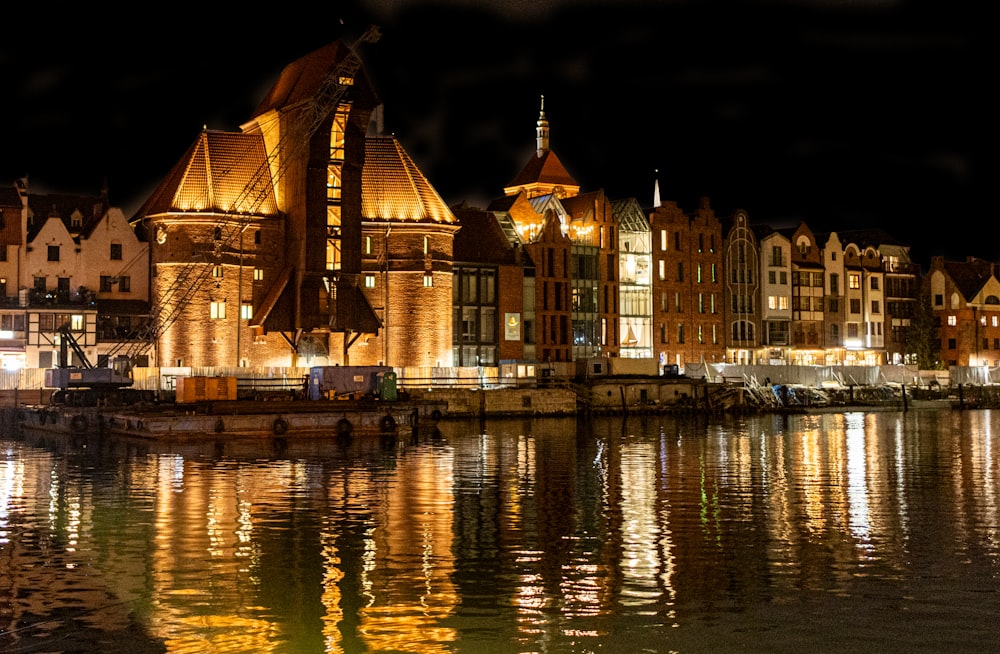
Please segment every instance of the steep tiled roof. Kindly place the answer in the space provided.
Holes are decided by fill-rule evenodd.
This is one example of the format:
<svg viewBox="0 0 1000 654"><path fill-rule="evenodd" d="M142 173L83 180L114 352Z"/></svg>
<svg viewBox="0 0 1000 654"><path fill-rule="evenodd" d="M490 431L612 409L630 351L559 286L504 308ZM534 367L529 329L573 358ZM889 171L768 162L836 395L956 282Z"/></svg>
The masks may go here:
<svg viewBox="0 0 1000 654"><path fill-rule="evenodd" d="M971 301L993 276L993 265L988 261L974 259L963 262L944 262L944 269L966 301Z"/></svg>
<svg viewBox="0 0 1000 654"><path fill-rule="evenodd" d="M365 161L362 176L362 215L364 220L429 221L441 223L455 223L456 219L452 212L399 143L394 136L378 136L366 138Z"/></svg>
<svg viewBox="0 0 1000 654"><path fill-rule="evenodd" d="M545 150L539 155L532 156L518 175L508 187L515 187L536 184L554 185L579 188L579 185L570 175L554 152L550 150Z"/></svg>
<svg viewBox="0 0 1000 654"><path fill-rule="evenodd" d="M497 263L516 263L516 256L512 246L494 214L481 209L462 207L454 207L453 211L461 227L454 239L454 260L458 262L467 261Z"/></svg>
<svg viewBox="0 0 1000 654"><path fill-rule="evenodd" d="M67 230L76 237L82 233L86 233L106 212L108 208L106 197L91 196L68 194L28 194L29 227L27 237L28 242L33 240L49 218L59 218L65 225ZM72 216L75 212L79 212L81 218L79 227L73 227L72 222Z"/></svg>
<svg viewBox="0 0 1000 654"><path fill-rule="evenodd" d="M13 185L5 187L0 186L0 206L5 207L11 207L22 208L22 202L18 190Z"/></svg>
<svg viewBox="0 0 1000 654"><path fill-rule="evenodd" d="M269 111L284 108L308 100L314 96L328 75L349 53L348 47L339 41L335 41L304 56L285 67L276 82L267 93L254 112L250 119L256 118ZM370 96L374 106L378 103L367 79L360 70L355 76L355 88Z"/></svg>
<svg viewBox="0 0 1000 654"><path fill-rule="evenodd" d="M487 208L488 211L501 212L508 211L517 200L517 195L509 195L493 199L489 204Z"/></svg>
<svg viewBox="0 0 1000 654"><path fill-rule="evenodd" d="M248 213L258 215L275 215L277 210L263 139L261 135L204 130L140 210L140 216L168 212L189 212Z"/></svg>

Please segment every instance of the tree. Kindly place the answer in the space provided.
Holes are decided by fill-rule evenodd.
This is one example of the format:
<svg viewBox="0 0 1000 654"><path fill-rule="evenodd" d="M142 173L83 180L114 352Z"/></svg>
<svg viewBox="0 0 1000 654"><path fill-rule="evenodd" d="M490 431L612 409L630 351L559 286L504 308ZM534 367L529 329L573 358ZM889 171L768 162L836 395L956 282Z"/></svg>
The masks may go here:
<svg viewBox="0 0 1000 654"><path fill-rule="evenodd" d="M914 358L920 370L935 370L943 368L940 357L940 342L934 314L930 301L930 297L925 293L919 293L916 304L905 338L905 351Z"/></svg>

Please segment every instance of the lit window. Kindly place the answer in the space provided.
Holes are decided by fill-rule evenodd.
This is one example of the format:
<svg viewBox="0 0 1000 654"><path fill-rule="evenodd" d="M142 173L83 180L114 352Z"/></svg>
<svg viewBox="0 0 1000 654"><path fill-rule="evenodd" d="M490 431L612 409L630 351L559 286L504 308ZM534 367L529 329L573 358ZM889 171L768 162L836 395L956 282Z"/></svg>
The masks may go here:
<svg viewBox="0 0 1000 654"><path fill-rule="evenodd" d="M72 314L70 322L70 327L72 331L82 331L84 328L84 316L80 314Z"/></svg>
<svg viewBox="0 0 1000 654"><path fill-rule="evenodd" d="M210 315L211 319L226 319L226 304L223 300L222 302L212 301L210 307Z"/></svg>
<svg viewBox="0 0 1000 654"><path fill-rule="evenodd" d="M212 273L213 278L223 278L223 270L222 266L214 266Z"/></svg>
<svg viewBox="0 0 1000 654"><path fill-rule="evenodd" d="M241 319L246 320L252 319L253 315L253 308L252 304L246 303L241 303Z"/></svg>
<svg viewBox="0 0 1000 654"><path fill-rule="evenodd" d="M425 236L423 239L423 252L425 255L429 253L429 237Z"/></svg>
<svg viewBox="0 0 1000 654"><path fill-rule="evenodd" d="M859 274L849 274L849 288L854 289L861 289L861 279Z"/></svg>
<svg viewBox="0 0 1000 654"><path fill-rule="evenodd" d="M365 275L364 282L365 288L371 289L375 288L375 276L370 274Z"/></svg>
<svg viewBox="0 0 1000 654"><path fill-rule="evenodd" d="M423 287L433 287L433 278L432 274L424 274L423 279Z"/></svg>
<svg viewBox="0 0 1000 654"><path fill-rule="evenodd" d="M996 316L992 316L991 321L992 321L992 325L993 327L997 327L998 325L998 317Z"/></svg>
<svg viewBox="0 0 1000 654"><path fill-rule="evenodd" d="M263 269L259 268L254 268L253 273L253 281L262 281L264 278L264 273Z"/></svg>
<svg viewBox="0 0 1000 654"><path fill-rule="evenodd" d="M372 240L370 236L365 236L365 254L371 255L372 251Z"/></svg>
<svg viewBox="0 0 1000 654"><path fill-rule="evenodd" d="M956 326L957 324L957 320L956 316L950 314L947 318L947 324L950 326Z"/></svg>

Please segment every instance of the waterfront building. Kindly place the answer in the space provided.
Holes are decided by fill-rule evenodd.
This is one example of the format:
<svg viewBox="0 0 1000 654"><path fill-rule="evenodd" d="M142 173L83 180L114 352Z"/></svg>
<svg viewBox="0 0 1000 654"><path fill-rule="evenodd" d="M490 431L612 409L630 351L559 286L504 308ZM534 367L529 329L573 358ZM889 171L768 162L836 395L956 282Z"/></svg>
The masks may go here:
<svg viewBox="0 0 1000 654"><path fill-rule="evenodd" d="M145 263L146 245L136 236L120 208L110 206L106 187L99 196L30 192L27 179L19 179L0 196L0 286L2 301L0 308L0 355L5 368L46 368L61 365L102 365L130 336L134 327L148 314L148 278ZM60 330L67 327L77 349L63 341Z"/></svg>
<svg viewBox="0 0 1000 654"><path fill-rule="evenodd" d="M648 214L653 244L653 296L660 299L654 305L652 322L658 330L657 356L662 363L683 367L686 362L722 362L725 357L726 345L724 310L722 306L723 294L723 244L721 223L715 215L707 198L702 198L694 214L689 216L673 202L662 202Z"/></svg>
<svg viewBox="0 0 1000 654"><path fill-rule="evenodd" d="M825 324L824 337L826 349L825 365L838 365L845 361L845 348L850 344L856 351L858 347L857 335L849 340L847 334L851 330L848 325L848 276L845 266L845 248L838 231L816 237L823 243L822 255L825 274L824 285L824 310Z"/></svg>
<svg viewBox="0 0 1000 654"><path fill-rule="evenodd" d="M523 332L525 271L532 268L520 247L513 244L493 214L485 210L463 204L451 207L460 227L454 242L453 314L452 319L453 359L455 366L496 366L502 361L521 361L525 359Z"/></svg>
<svg viewBox="0 0 1000 654"><path fill-rule="evenodd" d="M521 246L533 265L525 273L524 355L541 363L567 363L592 357L615 357L619 355L620 327L618 276L618 229L612 204L602 190L584 193L549 146L549 123L545 114L543 96L536 126L536 150L512 182L504 188L504 197L492 201L487 209L496 216L513 243Z"/></svg>
<svg viewBox="0 0 1000 654"><path fill-rule="evenodd" d="M881 320L883 328L881 348L884 352L880 358L887 364L904 364L915 363L909 359L906 346L908 329L916 309L921 273L919 266L913 262L910 253L910 246L897 240L880 228L840 231L839 235L845 243L855 243L861 248L874 248L874 257L881 265L881 273L869 273L879 278L881 297L874 293L869 302L882 300Z"/></svg>
<svg viewBox="0 0 1000 654"><path fill-rule="evenodd" d="M940 342L941 361L947 366L1000 366L1000 265L970 256L964 261L947 261L941 256L932 256L929 271L923 281L922 292L929 297Z"/></svg>
<svg viewBox="0 0 1000 654"><path fill-rule="evenodd" d="M774 365L786 365L790 360L792 312L791 299L791 243L786 233L763 226L756 226L754 230L760 249L758 277L761 297L758 303L761 322L760 336L761 345L757 362ZM741 209L737 214L737 221L741 213L746 215Z"/></svg>
<svg viewBox="0 0 1000 654"><path fill-rule="evenodd" d="M801 222L798 227L789 232L792 245L791 253L792 329L792 364L807 365L827 365L825 346L824 313L823 301L825 285L821 251L814 234L805 223Z"/></svg>
<svg viewBox="0 0 1000 654"><path fill-rule="evenodd" d="M625 358L653 358L652 307L653 282L652 277L652 247L650 226L644 211L635 198L612 201L613 215L618 226L619 264L620 325L618 332L623 335L619 356Z"/></svg>
<svg viewBox="0 0 1000 654"><path fill-rule="evenodd" d="M884 345L884 276L881 257L876 247L865 240L846 240L842 242L843 251L844 273L846 277L845 299L846 303L846 331L844 341L843 359L837 362L847 365L879 365L886 363Z"/></svg>
<svg viewBox="0 0 1000 654"><path fill-rule="evenodd" d="M763 363L759 337L762 325L759 299L761 295L760 277L765 263L761 261L757 228L751 226L747 213L741 209L734 213L725 241L723 261L725 282L723 294L725 344L725 362L744 365Z"/></svg>
<svg viewBox="0 0 1000 654"><path fill-rule="evenodd" d="M155 343L157 366L298 366L382 363L401 367L451 365L450 315L452 238L456 229L454 216L393 137L368 134L378 99L353 52L338 41L313 52L287 66L239 133L204 130L135 217L152 236L153 306L151 342Z"/></svg>

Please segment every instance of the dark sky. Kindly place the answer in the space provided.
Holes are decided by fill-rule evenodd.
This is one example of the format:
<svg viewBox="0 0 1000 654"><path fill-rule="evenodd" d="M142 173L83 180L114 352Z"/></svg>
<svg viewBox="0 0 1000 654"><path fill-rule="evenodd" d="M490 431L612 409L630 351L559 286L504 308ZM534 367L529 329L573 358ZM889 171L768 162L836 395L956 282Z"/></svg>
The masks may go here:
<svg viewBox="0 0 1000 654"><path fill-rule="evenodd" d="M691 211L705 195L726 225L733 210L745 208L754 222L781 227L804 221L816 231L880 227L911 246L921 264L937 253L956 260L972 255L1000 261L1000 228L987 203L986 188L996 180L992 94L996 72L986 40L987 13L957 3L787 0L783 2L587 2L362 0L287 7L286 15L179 8L129 23L87 13L64 15L62 28L29 13L0 45L5 134L0 142L0 180L28 176L33 191L97 193L106 179L112 203L132 213L204 126L236 131L287 63L340 37L352 43L373 22L381 27L382 39L358 49L385 107L385 129L395 134L445 200L483 206L510 182L533 151L539 96L544 94L553 150L586 191L602 188L613 198L633 197L651 206L654 178L659 178L661 197Z"/></svg>

